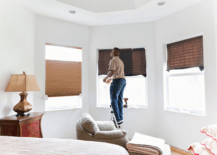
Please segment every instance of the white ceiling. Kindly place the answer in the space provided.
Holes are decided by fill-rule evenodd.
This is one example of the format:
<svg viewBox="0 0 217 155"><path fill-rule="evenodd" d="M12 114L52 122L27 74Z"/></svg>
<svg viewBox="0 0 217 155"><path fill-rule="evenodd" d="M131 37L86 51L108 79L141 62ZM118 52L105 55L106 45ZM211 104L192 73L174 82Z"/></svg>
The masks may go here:
<svg viewBox="0 0 217 155"><path fill-rule="evenodd" d="M30 10L37 14L41 15L55 18L71 22L89 26L111 25L118 24L138 23L155 21L174 13L197 3L202 0L163 0L167 3L161 7L157 5L161 0L16 0L19 2ZM68 10L75 10L77 14L70 14Z"/></svg>
<svg viewBox="0 0 217 155"><path fill-rule="evenodd" d="M110 12L119 11L130 10L134 10L142 6L151 1L152 0L57 0L57 1L73 6L86 10L97 13Z"/></svg>

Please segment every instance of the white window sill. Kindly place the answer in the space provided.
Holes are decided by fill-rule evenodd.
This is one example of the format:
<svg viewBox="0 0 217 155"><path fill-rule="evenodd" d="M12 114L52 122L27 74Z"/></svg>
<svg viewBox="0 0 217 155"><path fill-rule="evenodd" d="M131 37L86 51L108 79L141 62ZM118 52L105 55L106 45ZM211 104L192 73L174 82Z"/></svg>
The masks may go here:
<svg viewBox="0 0 217 155"><path fill-rule="evenodd" d="M77 107L63 108L59 107L61 108L49 108L45 109L45 112L60 111L72 110L77 109L81 109L83 108L79 106Z"/></svg>
<svg viewBox="0 0 217 155"><path fill-rule="evenodd" d="M125 108L123 106L123 109L146 109L147 111L148 107L146 106L132 106ZM97 106L97 108L101 108L110 109L110 107L108 106Z"/></svg>
<svg viewBox="0 0 217 155"><path fill-rule="evenodd" d="M165 109L165 111L176 113L184 114L189 115L202 116L206 116L206 114L199 114L193 113L189 111L181 111L171 110Z"/></svg>

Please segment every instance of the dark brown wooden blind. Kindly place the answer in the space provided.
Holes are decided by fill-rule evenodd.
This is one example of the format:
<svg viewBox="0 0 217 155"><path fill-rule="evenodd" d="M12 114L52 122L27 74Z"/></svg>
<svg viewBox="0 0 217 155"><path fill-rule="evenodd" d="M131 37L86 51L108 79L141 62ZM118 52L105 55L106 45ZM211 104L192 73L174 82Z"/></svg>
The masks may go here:
<svg viewBox="0 0 217 155"><path fill-rule="evenodd" d="M133 65L132 71L133 75L144 75L146 78L146 60L145 49L143 48L135 48L137 49L133 49L132 56L132 64L133 62L132 67Z"/></svg>
<svg viewBox="0 0 217 155"><path fill-rule="evenodd" d="M189 39L182 41L177 42L170 44L167 45L167 57L168 55L167 64L167 70L179 69L183 69L195 67L199 67L201 71L204 69L203 52L203 36L198 36L200 37L197 37Z"/></svg>
<svg viewBox="0 0 217 155"><path fill-rule="evenodd" d="M133 66L133 62L132 57L133 59L132 54L132 49L120 49L120 56L119 56L121 60L122 60L124 64L124 68L125 76L132 76L133 74L133 69L132 71Z"/></svg>
<svg viewBox="0 0 217 155"><path fill-rule="evenodd" d="M81 62L62 61L50 60L46 60L46 95L50 96L48 97L65 96L70 96L79 95L81 92Z"/></svg>
<svg viewBox="0 0 217 155"><path fill-rule="evenodd" d="M112 50L111 49L108 49L104 50L99 50L99 54L98 65L98 74L101 75L106 75L108 72L109 63L111 59L111 56L110 55Z"/></svg>
<svg viewBox="0 0 217 155"><path fill-rule="evenodd" d="M123 62L125 66L125 76L130 76L141 75L146 76L146 63L145 48L137 48L135 49L120 49L120 58ZM108 50L99 50L99 70L98 74L101 75L105 75L108 73L109 63L111 59L111 57L110 55L112 50L110 49L106 49Z"/></svg>

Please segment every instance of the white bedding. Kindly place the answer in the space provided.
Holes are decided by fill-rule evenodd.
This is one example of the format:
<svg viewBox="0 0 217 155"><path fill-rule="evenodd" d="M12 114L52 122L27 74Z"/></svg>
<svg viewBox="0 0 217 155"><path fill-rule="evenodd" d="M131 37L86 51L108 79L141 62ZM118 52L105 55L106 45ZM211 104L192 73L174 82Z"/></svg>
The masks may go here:
<svg viewBox="0 0 217 155"><path fill-rule="evenodd" d="M171 155L171 149L169 145L165 144L165 149L164 147L163 155Z"/></svg>
<svg viewBox="0 0 217 155"><path fill-rule="evenodd" d="M164 151L165 147L165 140L158 138L153 137L145 135L135 132L135 133L131 141L127 143L127 148L129 148L129 152L131 148L132 149L137 146L137 147L141 147L142 150L139 151L141 152L141 151L145 154L147 153L147 150L145 149L151 148L157 151L152 152L152 154L158 154L162 155Z"/></svg>
<svg viewBox="0 0 217 155"><path fill-rule="evenodd" d="M8 137L0 136L0 155L53 155L128 155L128 153L124 148L117 145L110 144L106 143L96 142L84 141L68 139L54 139L38 138L34 138L12 137Z"/></svg>

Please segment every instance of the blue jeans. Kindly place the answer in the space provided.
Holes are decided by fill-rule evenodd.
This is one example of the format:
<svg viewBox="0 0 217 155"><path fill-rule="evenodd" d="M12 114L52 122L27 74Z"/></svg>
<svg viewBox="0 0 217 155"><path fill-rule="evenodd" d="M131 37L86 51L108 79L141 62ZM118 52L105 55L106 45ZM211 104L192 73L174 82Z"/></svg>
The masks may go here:
<svg viewBox="0 0 217 155"><path fill-rule="evenodd" d="M126 80L122 78L123 79L114 79L112 83L111 82L110 91L111 104L117 121L118 122L122 120L123 120L123 95L124 89L126 85Z"/></svg>

